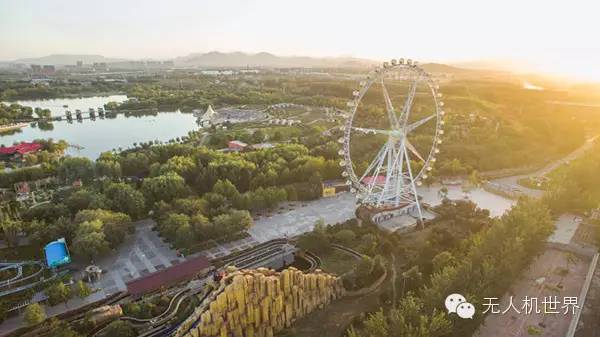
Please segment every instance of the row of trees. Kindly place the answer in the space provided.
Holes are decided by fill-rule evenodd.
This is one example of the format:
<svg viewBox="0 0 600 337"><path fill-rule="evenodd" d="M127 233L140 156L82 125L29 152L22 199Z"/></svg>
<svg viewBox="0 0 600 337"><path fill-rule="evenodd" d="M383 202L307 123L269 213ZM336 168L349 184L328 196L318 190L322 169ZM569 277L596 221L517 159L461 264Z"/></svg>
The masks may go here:
<svg viewBox="0 0 600 337"><path fill-rule="evenodd" d="M476 231L447 249L436 254L432 260L431 272L426 266L416 265L409 269L419 271L412 273L405 272L405 277L423 278L424 282L414 282L407 287L408 295L401 299L396 309L387 312L381 311L369 315L367 319L359 325L349 330L348 334L353 337L390 336L432 337L439 336L470 336L485 317L481 313L477 313L473 320L460 320L460 325L446 314L443 306L445 297L452 293L462 293L475 303L486 297L501 297L519 274L543 248L547 237L553 228L548 208L539 200L521 199L516 206L491 226L481 224L479 219L466 226ZM435 243L425 245L422 249L431 249Z"/></svg>
<svg viewBox="0 0 600 337"><path fill-rule="evenodd" d="M568 211L581 212L587 212L593 209L600 208L600 190L596 187L600 186L600 177L597 172L600 172L600 143L596 142L584 155L568 163L564 164L554 171L549 174L549 181L545 184L547 190L544 196L545 200L551 208L553 212L560 214Z"/></svg>
<svg viewBox="0 0 600 337"><path fill-rule="evenodd" d="M26 306L24 320L28 326L39 326L40 332L43 332L50 336L57 337L80 337L85 336L93 324L85 319L83 323L79 323L75 327L67 322L60 320L55 317L46 320L46 313L44 307L37 303ZM138 335L136 331L130 323L122 320L117 320L112 322L101 331L100 336L107 337L134 337Z"/></svg>
<svg viewBox="0 0 600 337"><path fill-rule="evenodd" d="M245 153L227 154L187 144L169 144L139 149L118 154L105 152L94 162L86 158L68 157L36 169L43 169L44 175L55 175L59 184L67 184L79 180L84 184L82 188L57 191L51 203L42 204L22 212L21 230L29 234L32 242L41 247L50 239L65 237L72 245L74 253L92 259L119 245L130 228L129 222L144 217L153 209L162 234L180 247L191 247L204 241L233 239L253 224L248 211L272 209L284 200L305 200L321 197L321 174L331 166L324 158L311 156L307 148L298 144L282 145L275 148ZM6 181L27 177L38 177L33 174L22 173Z"/></svg>
<svg viewBox="0 0 600 337"><path fill-rule="evenodd" d="M33 109L29 107L25 107L15 103L8 105L0 102L0 124L9 124L19 120L25 120L33 118Z"/></svg>
<svg viewBox="0 0 600 337"><path fill-rule="evenodd" d="M261 188L241 194L232 183L227 180L223 181L219 180L214 186L212 191L204 194L201 198L195 197L176 199L169 203L162 201L156 205L156 216L158 220L158 227L162 234L172 241L176 242L177 246L188 248L197 243L212 240L221 240L235 238L239 233L252 226L252 219L248 210L271 208L288 197L285 189L273 187Z"/></svg>
<svg viewBox="0 0 600 337"><path fill-rule="evenodd" d="M49 204L33 208L36 212L27 212L23 221L19 222L20 230L26 233L32 245L41 250L49 241L63 236L70 244L74 253L88 259L92 259L106 252L110 249L118 247L129 233L133 230L130 216L126 214L102 209L86 209L78 211L72 218L68 210L63 204L55 205Z"/></svg>
<svg viewBox="0 0 600 337"><path fill-rule="evenodd" d="M71 96L74 95L80 96L80 95L104 93L109 92L118 92L124 90L124 85L119 83L113 82L94 81L87 85L81 85L80 81L65 82L59 81L46 84L38 84L27 81L0 81L0 100L10 101L23 99L27 100L32 99L42 99Z"/></svg>
<svg viewBox="0 0 600 337"><path fill-rule="evenodd" d="M75 283L74 288L68 285L61 281L57 281L53 283L45 289L45 293L48 297L48 301L50 305L54 305L65 302L72 298L75 295L81 298L85 298L91 294L91 289L81 279Z"/></svg>

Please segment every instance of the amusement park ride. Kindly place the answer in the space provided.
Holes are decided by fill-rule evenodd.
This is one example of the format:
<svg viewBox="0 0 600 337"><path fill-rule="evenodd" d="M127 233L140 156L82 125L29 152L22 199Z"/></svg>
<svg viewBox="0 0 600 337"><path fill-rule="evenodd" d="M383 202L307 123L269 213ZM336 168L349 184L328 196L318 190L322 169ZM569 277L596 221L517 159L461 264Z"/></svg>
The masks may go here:
<svg viewBox="0 0 600 337"><path fill-rule="evenodd" d="M423 180L427 179L438 154L441 141L444 112L438 85L426 71L411 60L394 59L373 70L360 83L360 87L353 92L353 99L348 102L349 113L343 129L344 135L338 140L344 146L339 152L342 158L340 164L344 169L343 175L357 199L359 205L369 210L368 214L374 222L378 223L384 219L402 215L409 215L421 222L423 218L423 211L416 186L421 185ZM384 104L387 117L387 127L371 127L357 123L366 109L361 104L369 91L379 85L383 95L380 105ZM379 150L364 172L357 173L352 150L357 134L363 137L361 141L368 135L385 139ZM431 110L423 116L413 117L413 107L416 95L424 98ZM394 106L391 97L398 97L395 92L390 93L386 87L386 81L390 87L408 87L408 92L402 95L405 101L399 106ZM421 153L413 144L412 140L418 134ZM427 145L422 146L424 138Z"/></svg>

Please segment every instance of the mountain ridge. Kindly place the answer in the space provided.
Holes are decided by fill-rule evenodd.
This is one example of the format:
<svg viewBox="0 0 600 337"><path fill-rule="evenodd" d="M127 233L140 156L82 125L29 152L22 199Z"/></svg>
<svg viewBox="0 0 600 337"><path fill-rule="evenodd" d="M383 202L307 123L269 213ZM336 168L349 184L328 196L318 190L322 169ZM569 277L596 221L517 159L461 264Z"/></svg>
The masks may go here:
<svg viewBox="0 0 600 337"><path fill-rule="evenodd" d="M106 57L102 55L92 54L51 54L46 56L38 57L23 58L12 61L12 63L39 64L43 64L58 65L62 66L67 65L75 65L77 61L81 61L85 64L89 64L93 63L102 62L110 63L126 61L127 59Z"/></svg>
<svg viewBox="0 0 600 337"><path fill-rule="evenodd" d="M297 56L280 56L265 52L254 53L234 52L227 53L215 51L204 53L192 53L185 56L177 57L173 59L176 65L215 67L276 67L274 68L283 67L363 67L376 64L379 62L367 59L348 57L319 57Z"/></svg>
<svg viewBox="0 0 600 337"><path fill-rule="evenodd" d="M232 52L211 51L204 53L193 53L183 56L179 56L171 59L177 67L224 68L262 67L271 68L363 68L379 65L379 61L362 58L350 57L320 57L298 56L279 56L268 52L248 53L238 51ZM74 65L79 61L88 64L97 62L114 63L133 61L133 59L116 58L93 54L53 54L36 58L22 58L8 63L35 64L51 64L59 66ZM473 71L456 65L439 63L425 63L421 65L429 71L438 72L462 72Z"/></svg>

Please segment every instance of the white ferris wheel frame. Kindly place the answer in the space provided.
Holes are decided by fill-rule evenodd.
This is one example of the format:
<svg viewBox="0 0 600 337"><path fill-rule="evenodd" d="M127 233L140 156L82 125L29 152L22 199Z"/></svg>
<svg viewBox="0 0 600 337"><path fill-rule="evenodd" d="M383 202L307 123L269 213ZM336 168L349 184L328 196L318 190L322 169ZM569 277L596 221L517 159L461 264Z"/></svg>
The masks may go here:
<svg viewBox="0 0 600 337"><path fill-rule="evenodd" d="M427 172L432 171L432 165L436 160L435 156L439 151L439 146L442 142L441 136L444 132L442 128L444 124L443 118L445 114L438 85L427 72L410 59L405 61L401 59L387 62L369 73L364 81L360 81L360 89L353 92L353 99L347 103L351 110L343 128L344 136L338 140L344 145L340 153L343 159L339 162L344 169L343 174L360 203L384 209L411 206L416 206L420 221L423 217L416 186L421 185L423 180L428 178ZM382 87L390 129L385 130L368 128L354 127L353 122L361 101L372 85L378 81ZM350 152L351 136L353 131L369 134L380 134L387 135L388 139L360 179L355 173ZM384 83L385 76L394 72L413 75L408 77L412 82L409 87L409 91L399 116L394 108ZM408 122L417 87L421 83L425 83L428 87L434 102L435 111L426 117L412 123ZM408 140L408 135L422 125L434 120L436 125L431 147L426 158L422 157ZM412 172L410 164L411 156L409 152L424 163L419 172ZM377 179L385 173L385 181L383 185L377 184ZM372 172L370 184L364 183L364 179Z"/></svg>

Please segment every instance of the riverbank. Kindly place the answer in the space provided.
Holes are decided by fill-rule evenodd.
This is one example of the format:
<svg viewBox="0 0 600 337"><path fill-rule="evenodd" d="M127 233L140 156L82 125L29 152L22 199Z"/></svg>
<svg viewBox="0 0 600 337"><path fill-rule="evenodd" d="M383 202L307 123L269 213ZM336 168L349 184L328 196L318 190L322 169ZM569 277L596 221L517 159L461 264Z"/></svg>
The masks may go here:
<svg viewBox="0 0 600 337"><path fill-rule="evenodd" d="M80 147L70 147L65 154L75 156L83 156L94 161L103 152L129 148L136 143L153 142L168 142L179 137L187 136L189 132L197 129L196 117L189 113L154 111L121 111L109 114L104 119L97 115L95 119L87 118L87 111L91 108L103 107L107 103L113 101L117 102L126 100L128 96L120 96L97 96L84 98L39 100L33 101L20 101L16 103L34 108L38 107L51 110L53 116L59 116L64 115L66 109L72 112L79 108L86 115L85 119L78 120L74 117L72 121L68 121L64 118L60 121L52 122L50 128L42 128L38 125L24 128L14 134L0 135L0 144L9 145L35 139L62 139L71 144L76 144ZM69 107L64 109L64 104Z"/></svg>
<svg viewBox="0 0 600 337"><path fill-rule="evenodd" d="M79 98L100 97L105 97L119 95L127 95L127 93L123 91L108 91L104 92L93 92L65 94L47 97L15 97L5 98L2 103L8 104L15 103L18 101L40 101L62 99L75 99Z"/></svg>

